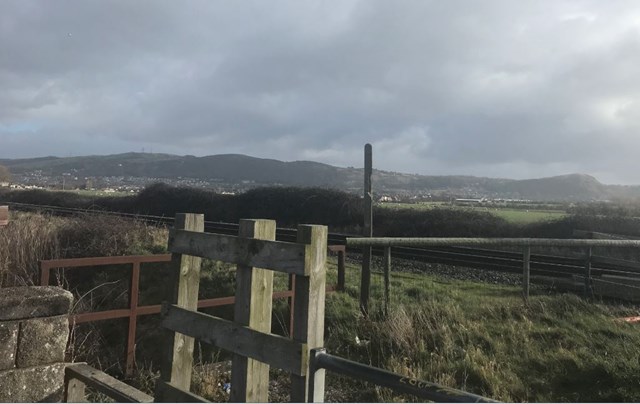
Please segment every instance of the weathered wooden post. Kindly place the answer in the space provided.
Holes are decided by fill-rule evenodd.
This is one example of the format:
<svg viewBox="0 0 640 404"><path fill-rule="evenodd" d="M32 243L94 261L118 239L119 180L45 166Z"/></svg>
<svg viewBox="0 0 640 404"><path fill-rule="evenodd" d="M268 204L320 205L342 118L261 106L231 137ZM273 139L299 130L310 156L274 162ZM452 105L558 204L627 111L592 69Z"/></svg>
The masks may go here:
<svg viewBox="0 0 640 404"><path fill-rule="evenodd" d="M384 307L384 312L385 316L389 314L390 296L390 282L391 260L391 247L389 246L384 248L384 294L385 298Z"/></svg>
<svg viewBox="0 0 640 404"><path fill-rule="evenodd" d="M163 354L165 358L161 367L160 380L170 384L177 388L189 391L191 380L193 357L194 338L165 329ZM173 253L170 265L171 270L168 282L172 289L167 301L185 309L197 311L201 258L182 254ZM204 232L204 214L176 214L174 229L179 230L186 230L200 232ZM156 392L156 399L164 396L162 392ZM163 383L157 383L157 386L163 386Z"/></svg>
<svg viewBox="0 0 640 404"><path fill-rule="evenodd" d="M371 144L366 144L364 149L365 155L364 178L364 218L363 237L372 237L372 206L373 202L372 191L372 148ZM368 311L371 274L371 266L372 246L365 246L363 249L363 257L361 275L360 300L360 305L362 313L367 317Z"/></svg>
<svg viewBox="0 0 640 404"><path fill-rule="evenodd" d="M592 251L592 247L588 247L586 253L585 259L584 274L584 297L589 298L593 296L593 291L591 281L591 271Z"/></svg>
<svg viewBox="0 0 640 404"><path fill-rule="evenodd" d="M255 330L267 333L271 332L272 297L273 289L273 271L241 265L237 265L236 275L236 289L234 321L239 324L246 325ZM269 365L234 353L232 361L231 388L230 402L268 402L269 378ZM276 232L276 222L272 220L241 220L239 224L239 236L243 237L270 240L275 240Z"/></svg>
<svg viewBox="0 0 640 404"><path fill-rule="evenodd" d="M526 245L523 250L523 296L525 303L528 303L530 287L530 251L531 249L529 245Z"/></svg>
<svg viewBox="0 0 640 404"><path fill-rule="evenodd" d="M307 344L307 352L312 349L324 347L324 329L325 307L327 240L327 227L314 225L299 225L298 230L297 242L306 244L305 259L305 276L297 276L295 286L295 296L294 315L295 319L293 337L295 341ZM325 374L323 369L312 374L307 373L305 376L291 375L291 402L324 402L324 386ZM314 388L310 390L310 382ZM308 396L312 393L313 397Z"/></svg>
<svg viewBox="0 0 640 404"><path fill-rule="evenodd" d="M64 398L64 402L69 403L77 403L86 402L86 395L85 391L86 387L85 383L77 379L71 377L65 374L65 383Z"/></svg>

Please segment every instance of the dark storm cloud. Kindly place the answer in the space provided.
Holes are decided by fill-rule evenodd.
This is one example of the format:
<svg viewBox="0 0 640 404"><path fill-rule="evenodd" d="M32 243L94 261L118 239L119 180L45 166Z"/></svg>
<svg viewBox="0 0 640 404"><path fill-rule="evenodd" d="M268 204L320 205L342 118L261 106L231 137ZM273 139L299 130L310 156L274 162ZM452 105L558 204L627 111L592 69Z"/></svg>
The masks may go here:
<svg viewBox="0 0 640 404"><path fill-rule="evenodd" d="M4 1L0 5L0 157L110 153L148 148L158 152L201 155L234 152L286 160L311 159L333 164L361 166L363 143L373 143L375 165L381 169L422 173L533 177L578 171L594 174L609 182L640 182L635 155L640 142L637 135L640 124L640 5L633 1L600 2L578 1L439 1L232 2L212 1L169 2L149 1Z"/></svg>

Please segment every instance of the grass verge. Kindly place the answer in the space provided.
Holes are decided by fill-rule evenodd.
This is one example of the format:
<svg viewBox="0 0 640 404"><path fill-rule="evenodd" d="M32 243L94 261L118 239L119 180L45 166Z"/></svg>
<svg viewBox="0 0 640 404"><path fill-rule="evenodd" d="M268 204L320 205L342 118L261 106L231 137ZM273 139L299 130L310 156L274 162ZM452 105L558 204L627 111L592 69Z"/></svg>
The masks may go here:
<svg viewBox="0 0 640 404"><path fill-rule="evenodd" d="M640 353L636 348L640 342L640 326L617 321L619 317L637 314L637 307L590 302L570 294L551 294L540 289L530 297L528 306L522 301L520 288L457 280L447 280L416 274L394 274L391 284L391 310L387 317L381 315L381 282L373 282L371 319L362 318L357 309L357 289L353 286L348 288L347 293L327 296L327 346L331 353L414 377L509 402L615 402L640 400ZM394 401L408 399L383 392L375 396L382 401ZM350 285L357 285L357 268L352 268Z"/></svg>

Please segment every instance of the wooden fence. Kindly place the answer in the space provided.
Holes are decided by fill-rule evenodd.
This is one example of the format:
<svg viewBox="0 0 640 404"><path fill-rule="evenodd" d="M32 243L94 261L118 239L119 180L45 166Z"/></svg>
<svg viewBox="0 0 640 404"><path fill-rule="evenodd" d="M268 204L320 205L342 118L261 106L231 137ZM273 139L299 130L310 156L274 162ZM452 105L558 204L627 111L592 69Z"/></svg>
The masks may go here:
<svg viewBox="0 0 640 404"><path fill-rule="evenodd" d="M291 374L291 402L324 401L325 370L391 388L397 392L411 394L421 398L446 402L492 402L487 398L397 374L328 354L324 348L324 309L326 286L327 229L323 226L300 225L296 243L275 241L275 222L270 220L242 220L238 236L204 233L203 215L184 214L176 216L176 226L170 233L169 242L171 274L168 283L174 287L162 306L164 337L163 358L160 375L153 398L85 364L73 364L65 370L65 401L84 401L86 385L120 402L206 402L203 398L190 392L194 338L232 352L231 402L268 402L269 368L274 366ZM237 264L234 322L197 312L201 259L206 258ZM293 286L294 324L292 338L270 334L273 285L273 270L296 276ZM49 267L42 273L43 281L48 281ZM344 253L344 248L333 248Z"/></svg>
<svg viewBox="0 0 640 404"><path fill-rule="evenodd" d="M149 263L171 262L171 254L161 254L160 255L134 256L98 257L49 260L43 260L40 264L40 285L45 286L50 284L51 270L65 268L81 268L85 270L100 266L121 265L131 265L131 274L129 282L129 300L127 308L102 311L71 314L70 324L76 324L122 318L128 318L127 341L125 351L125 375L132 376L135 367L136 334L138 316L161 314L161 304L139 306L140 276L142 264ZM288 298L289 302L289 329L292 336L294 325L295 289L296 277L292 273L289 277L289 290L273 291L272 299ZM329 246L328 250L338 254L338 283L334 286L327 286L326 291L344 290L345 277L344 268L345 246ZM198 308L209 308L230 305L235 303L235 295L215 298L198 300Z"/></svg>
<svg viewBox="0 0 640 404"><path fill-rule="evenodd" d="M274 366L291 373L292 388L291 399L296 402L324 401L324 372L316 372L314 376L314 397L308 397L309 387L308 373L310 349L323 347L324 340L324 309L326 280L327 228L323 226L302 225L298 227L298 243L275 242L275 220L241 220L238 237L204 233L203 215L183 214L176 217L175 227L169 238L169 249L172 253L172 285L176 286L163 309L163 326L168 329L165 339L164 358L160 378L156 385L155 401L205 401L189 392L190 387L194 338L210 343L233 353L230 402L268 402L269 366ZM201 257L237 264L235 318L234 322L196 312ZM292 339L271 334L271 297L273 286L273 270L296 275L294 315L295 321Z"/></svg>

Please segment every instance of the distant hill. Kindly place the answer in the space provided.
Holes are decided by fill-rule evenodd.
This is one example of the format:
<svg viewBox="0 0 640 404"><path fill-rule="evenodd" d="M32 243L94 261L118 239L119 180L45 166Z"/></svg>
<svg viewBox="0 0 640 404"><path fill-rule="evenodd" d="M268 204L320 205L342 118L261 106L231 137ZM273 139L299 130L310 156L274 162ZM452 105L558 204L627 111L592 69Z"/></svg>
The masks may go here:
<svg viewBox="0 0 640 404"><path fill-rule="evenodd" d="M278 160L257 158L238 154L226 154L201 157L143 153L127 153L115 155L71 157L61 158L53 156L27 159L0 159L0 164L7 166L13 174L24 174L38 171L47 176L60 176L65 172L80 177L97 177L120 176L154 178L190 178L212 180L228 183L250 183L258 185L280 185L329 187L355 192L362 191L363 174L362 169L337 167L310 161L283 162ZM437 193L470 197L495 197L540 200L599 200L640 196L640 186L604 185L591 175L573 174L539 179L517 180L467 176L430 176L374 170L373 181L375 193Z"/></svg>

